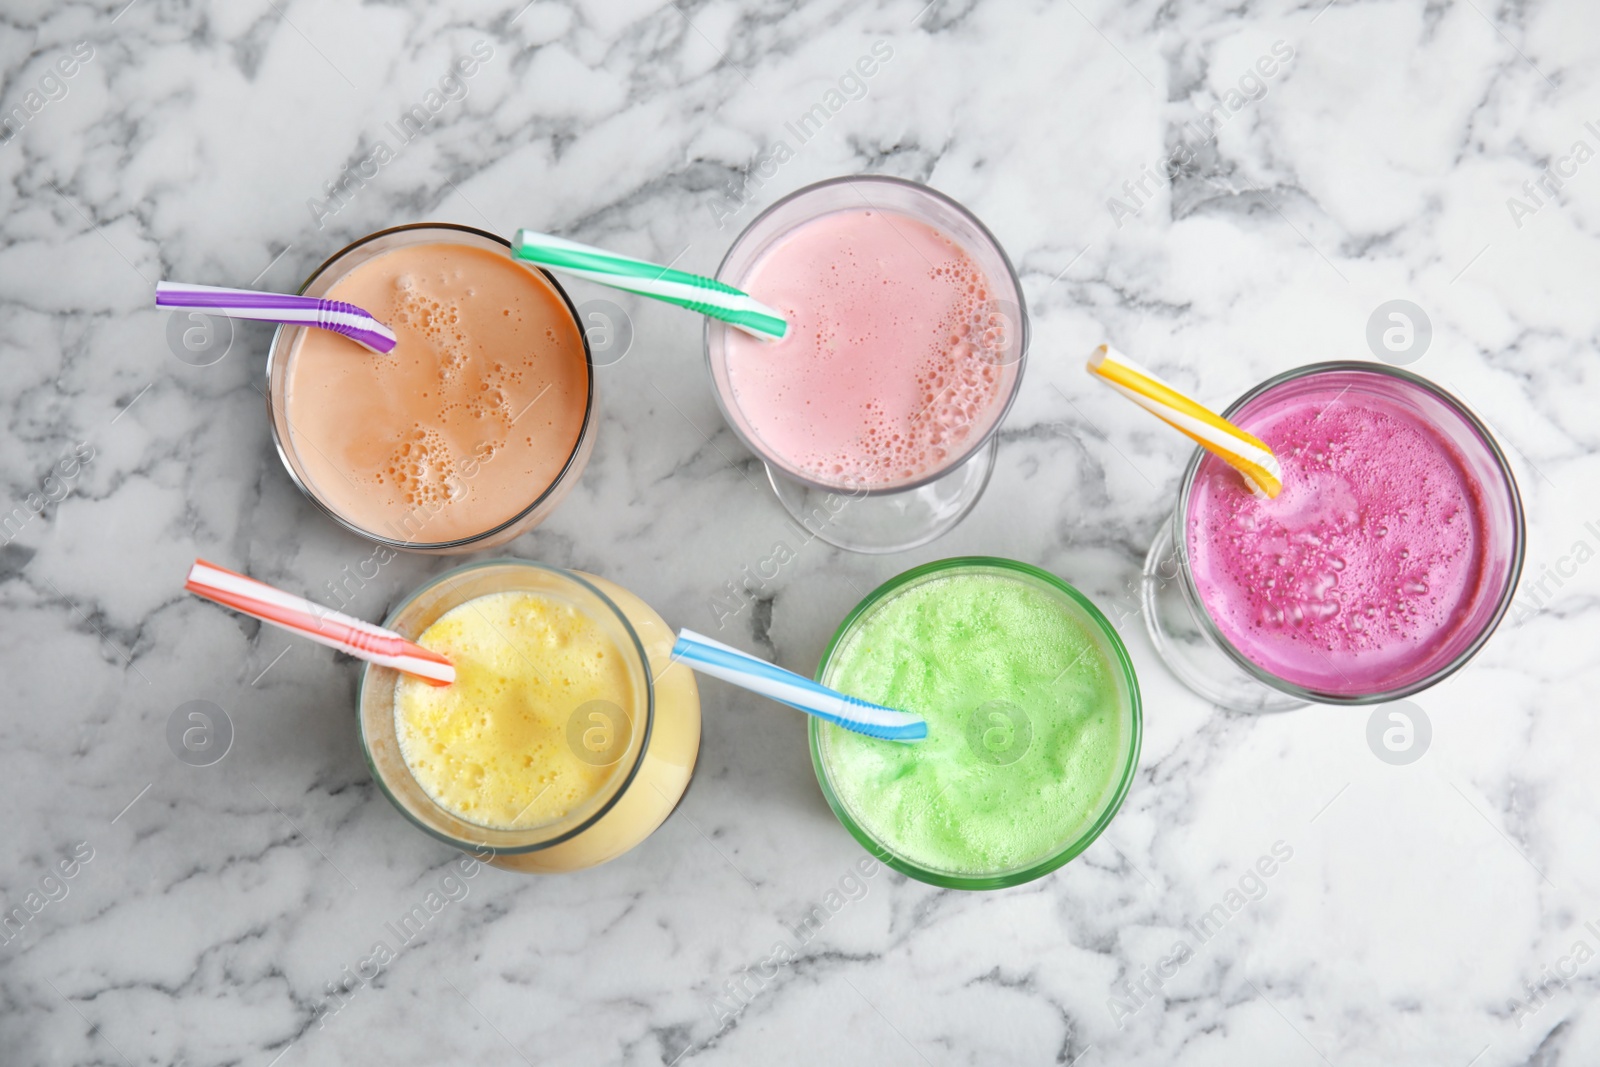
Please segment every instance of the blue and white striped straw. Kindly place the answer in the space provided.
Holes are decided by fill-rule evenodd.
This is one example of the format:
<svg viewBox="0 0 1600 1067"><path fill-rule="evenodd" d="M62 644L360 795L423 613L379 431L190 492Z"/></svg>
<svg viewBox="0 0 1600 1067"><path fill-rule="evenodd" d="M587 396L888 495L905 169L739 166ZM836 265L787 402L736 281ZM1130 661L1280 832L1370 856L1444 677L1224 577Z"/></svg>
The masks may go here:
<svg viewBox="0 0 1600 1067"><path fill-rule="evenodd" d="M902 742L920 741L928 736L924 718L845 695L812 680L686 629L680 631L671 656L700 672L803 711L848 730L881 739Z"/></svg>
<svg viewBox="0 0 1600 1067"><path fill-rule="evenodd" d="M340 333L373 352L385 355L396 347L397 339L393 331L365 310L347 302L304 296L162 281L157 283L156 302L158 307L200 309L231 318L314 326Z"/></svg>

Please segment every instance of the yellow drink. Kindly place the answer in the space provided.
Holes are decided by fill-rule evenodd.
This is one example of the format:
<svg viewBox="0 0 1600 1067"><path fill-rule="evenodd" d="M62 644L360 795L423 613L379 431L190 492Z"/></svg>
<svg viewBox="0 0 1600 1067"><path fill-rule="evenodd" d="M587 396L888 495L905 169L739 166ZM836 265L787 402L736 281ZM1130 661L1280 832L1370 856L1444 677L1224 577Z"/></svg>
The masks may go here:
<svg viewBox="0 0 1600 1067"><path fill-rule="evenodd" d="M498 561L452 571L414 596L396 615L397 628L454 661L457 683L440 689L380 668L370 669L362 693L363 736L377 778L402 811L429 832L504 868L541 872L576 870L608 861L642 841L669 815L689 783L698 751L700 720L697 689L691 671L669 659L674 635L662 619L636 596L604 579L516 561ZM387 697L388 722L377 721Z"/></svg>
<svg viewBox="0 0 1600 1067"><path fill-rule="evenodd" d="M478 597L447 612L423 633L418 643L449 658L457 669L457 682L442 688L412 677L401 678L395 690L396 728L404 758L413 775L436 803L466 820L497 829L530 828L554 822L594 797L616 769L616 761L598 765L567 745L566 725L571 709L599 700L619 709L636 703L621 651L592 621L571 605L539 593L505 592Z"/></svg>

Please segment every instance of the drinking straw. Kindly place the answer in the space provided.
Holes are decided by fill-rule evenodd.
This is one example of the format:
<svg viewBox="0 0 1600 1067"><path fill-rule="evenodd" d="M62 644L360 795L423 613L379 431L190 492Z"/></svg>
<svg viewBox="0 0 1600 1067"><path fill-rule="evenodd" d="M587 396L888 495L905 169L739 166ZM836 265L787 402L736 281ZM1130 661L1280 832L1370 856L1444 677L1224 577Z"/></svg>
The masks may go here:
<svg viewBox="0 0 1600 1067"><path fill-rule="evenodd" d="M366 311L350 303L313 297L161 281L157 283L156 306L207 310L232 318L315 326L340 333L376 353L385 354L393 350L397 342L394 332Z"/></svg>
<svg viewBox="0 0 1600 1067"><path fill-rule="evenodd" d="M926 739L928 726L922 717L847 696L814 681L684 628L679 631L671 656L700 672L798 709L846 729L875 738L904 742Z"/></svg>
<svg viewBox="0 0 1600 1067"><path fill-rule="evenodd" d="M197 559L190 569L185 590L369 662L417 676L432 685L445 686L455 682L456 671L448 659L407 640L402 635L355 618L334 612L303 598L282 591L248 577Z"/></svg>
<svg viewBox="0 0 1600 1067"><path fill-rule="evenodd" d="M787 323L780 313L735 288L715 280L526 229L517 230L513 243L514 254L519 258L616 288L667 302L716 318L761 339L782 339L787 330Z"/></svg>
<svg viewBox="0 0 1600 1067"><path fill-rule="evenodd" d="M1274 498L1281 492L1283 472L1280 462L1265 443L1187 396L1107 345L1100 345L1087 362L1087 369L1122 394L1174 427L1241 472L1250 488L1259 496Z"/></svg>

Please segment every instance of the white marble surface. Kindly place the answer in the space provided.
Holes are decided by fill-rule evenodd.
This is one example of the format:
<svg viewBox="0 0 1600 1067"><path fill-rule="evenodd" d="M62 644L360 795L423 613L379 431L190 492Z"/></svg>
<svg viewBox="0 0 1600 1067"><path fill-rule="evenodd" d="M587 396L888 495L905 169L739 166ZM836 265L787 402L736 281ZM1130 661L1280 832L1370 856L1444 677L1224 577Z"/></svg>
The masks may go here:
<svg viewBox="0 0 1600 1067"><path fill-rule="evenodd" d="M0 553L0 903L38 911L0 950L0 1059L9 1064L645 1063L1583 1065L1600 1059L1600 856L1595 845L1600 549L1599 165L1573 145L1600 151L1600 13L1588 0L1202 3L924 0L786 5L725 0L389 3L8 0L0 42L0 104L28 115L0 153L0 392L3 505L29 519ZM861 590L925 559L978 552L1030 560L1117 604L1173 494L1185 443L1086 378L1082 357L1105 338L1218 404L1270 373L1319 358L1367 358L1367 316L1390 298L1425 307L1435 332L1416 370L1460 390L1510 445L1532 524L1523 604L1468 670L1420 697L1435 735L1422 761L1394 768L1367 749L1365 712L1318 708L1266 719L1222 714L1177 688L1131 614L1122 624L1144 687L1147 731L1137 783L1103 840L1053 877L991 895L939 891L882 871L729 1020L714 1005L863 855L821 801L796 716L707 682L700 774L679 814L632 855L581 876L541 879L486 872L336 1012L326 991L368 957L388 922L438 885L454 855L408 826L370 782L355 737L356 665L185 596L181 576L196 554L311 593L371 549L319 518L272 453L259 384L268 330L242 325L226 359L194 368L169 352L156 278L289 288L345 241L391 223L444 218L508 233L521 224L710 272L739 226L788 189L858 170L923 179L969 204L1000 237L1023 273L1036 328L1030 366L988 494L964 526L926 549L879 559L810 546L724 635L805 672ZM567 505L512 552L610 575L682 625L713 629L709 595L785 529L708 392L694 317L628 300L638 332L632 353L602 373L604 419L592 464ZM1293 859L1130 1018L1110 1004L1280 840ZM478 41L493 56L349 202L330 212L322 185L360 162ZM763 168L786 128L880 40L893 55L791 159ZM179 763L164 736L176 707L214 700L234 723L232 750L210 768ZM1185 132L1281 41L1290 53L1203 145ZM372 618L446 562L408 556L385 566L356 602ZM1107 207L1183 141L1199 148L1176 181ZM1554 196L1521 190L1553 164L1569 174ZM32 518L30 493L63 497Z"/></svg>

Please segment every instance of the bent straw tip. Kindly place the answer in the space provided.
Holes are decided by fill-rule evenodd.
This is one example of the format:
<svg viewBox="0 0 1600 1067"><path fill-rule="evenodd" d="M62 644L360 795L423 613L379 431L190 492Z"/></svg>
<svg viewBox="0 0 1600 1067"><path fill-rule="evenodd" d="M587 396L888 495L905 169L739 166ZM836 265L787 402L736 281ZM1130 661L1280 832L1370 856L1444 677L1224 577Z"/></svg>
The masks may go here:
<svg viewBox="0 0 1600 1067"><path fill-rule="evenodd" d="M386 335L375 330L370 331L378 336L367 339L346 334L363 347L377 354L386 355L391 353L397 346L397 337L384 326Z"/></svg>
<svg viewBox="0 0 1600 1067"><path fill-rule="evenodd" d="M1280 495L1283 489L1281 475L1274 472L1268 471L1264 479L1258 478L1249 474L1245 474L1244 479L1251 492L1260 499L1275 499Z"/></svg>

